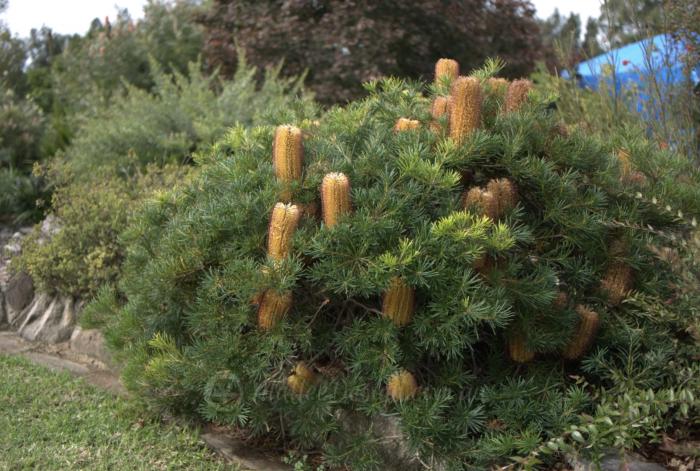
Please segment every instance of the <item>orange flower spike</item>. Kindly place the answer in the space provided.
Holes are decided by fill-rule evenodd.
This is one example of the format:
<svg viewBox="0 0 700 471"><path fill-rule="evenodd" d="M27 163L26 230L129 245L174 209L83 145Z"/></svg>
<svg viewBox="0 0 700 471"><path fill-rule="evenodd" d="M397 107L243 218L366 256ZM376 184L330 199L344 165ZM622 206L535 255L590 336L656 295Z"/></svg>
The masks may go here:
<svg viewBox="0 0 700 471"><path fill-rule="evenodd" d="M452 83L450 114L450 136L455 142L460 143L480 126L481 122L481 110L483 99L481 85L478 79L471 77L459 77Z"/></svg>
<svg viewBox="0 0 700 471"><path fill-rule="evenodd" d="M292 240L300 219L301 213L298 207L292 204L277 203L273 210L270 222L268 234L268 254L273 260L280 261L286 257L291 250Z"/></svg>
<svg viewBox="0 0 700 471"><path fill-rule="evenodd" d="M387 383L387 393L394 401L401 401L412 398L416 395L418 388L417 382L414 375L404 369L393 374L389 379Z"/></svg>
<svg viewBox="0 0 700 471"><path fill-rule="evenodd" d="M336 225L340 216L350 212L352 210L351 206L350 185L348 178L342 173L333 172L326 175L323 179L321 186L321 194L323 219L326 226L331 227Z"/></svg>
<svg viewBox="0 0 700 471"><path fill-rule="evenodd" d="M399 327L408 324L412 318L415 305L415 290L411 287L400 277L395 277L391 279L390 285L383 297L382 313Z"/></svg>

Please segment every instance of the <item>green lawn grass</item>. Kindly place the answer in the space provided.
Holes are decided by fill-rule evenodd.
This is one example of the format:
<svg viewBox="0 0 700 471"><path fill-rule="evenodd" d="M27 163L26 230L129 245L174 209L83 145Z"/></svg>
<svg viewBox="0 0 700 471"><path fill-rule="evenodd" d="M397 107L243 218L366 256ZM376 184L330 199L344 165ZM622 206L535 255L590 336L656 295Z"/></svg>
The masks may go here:
<svg viewBox="0 0 700 471"><path fill-rule="evenodd" d="M174 425L164 425L148 415L144 408L132 400L116 397L66 373L57 373L35 365L22 358L0 355L0 470L36 469L43 470L71 470L78 469L101 470L134 470L193 469L202 470L235 469L220 460L200 442L196 430Z"/></svg>

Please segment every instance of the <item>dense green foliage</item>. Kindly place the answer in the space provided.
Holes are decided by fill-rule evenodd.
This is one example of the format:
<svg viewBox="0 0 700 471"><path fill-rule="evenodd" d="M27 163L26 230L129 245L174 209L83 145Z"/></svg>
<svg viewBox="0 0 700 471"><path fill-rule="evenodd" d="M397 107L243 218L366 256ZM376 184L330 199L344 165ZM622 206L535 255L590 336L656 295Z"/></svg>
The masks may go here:
<svg viewBox="0 0 700 471"><path fill-rule="evenodd" d="M346 1L342 0L299 0L292 2L269 0L216 0L211 2L201 20L205 28L204 54L210 66L220 68L225 77L232 75L238 64L238 50L242 48L251 64L261 68L273 66L284 60L284 73L298 76L307 72L306 84L324 104L342 103L363 95L362 82L388 76L415 78L432 76L435 57L453 57L463 64L464 73L478 66L488 57L500 57L508 62L506 73L510 77L521 77L530 73L541 54L539 30L534 17L534 8L529 0L386 0L379 2L371 0Z"/></svg>
<svg viewBox="0 0 700 471"><path fill-rule="evenodd" d="M148 416L141 405L132 400L114 397L111 393L100 391L67 373L58 373L32 364L27 360L15 357L0 356L0 367L4 374L0 386L0 428L4 431L0 436L0 469L124 469L149 471L178 469L199 470L237 470L235 466L228 466L203 446L196 431L184 426L162 424Z"/></svg>
<svg viewBox="0 0 700 471"><path fill-rule="evenodd" d="M282 187L275 181L271 160L273 127L236 127L209 152L197 155L198 174L190 183L150 198L125 235L127 258L119 290L103 290L92 311L109 312L107 335L126 361L126 384L158 405L306 447L323 448L327 463L359 469L384 469L377 431L367 426L344 431L341 410L365 417L386 414L400 418L409 449L425 463L441 462L450 469L483 468L518 455L524 464L534 464L574 443L593 443L596 451L608 446L629 447L656 437L680 418L697 417L698 401L688 391L698 390L697 343L689 333L698 329L697 295L681 291L688 282L672 268L679 247L673 236L689 226L688 218L700 214L698 172L635 135L617 134L615 139L596 139L579 130L566 131L548 105L552 97L534 94L519 111L504 114L500 94L486 93L481 126L460 144L430 130L429 102L420 85L391 79L367 84L368 98L328 112L319 123L296 121L305 134L304 180L292 188L294 201L312 208L325 173L343 171L351 181L353 211L332 228L320 223L312 211L306 212L294 237L292 254L279 263L266 256L265 247L270 214ZM496 221L461 207L463 191L505 176L517 186L519 203ZM380 313L380 298L396 275L416 289L416 310L410 323L400 329ZM578 330L577 305L585 305L600 314L601 328L593 349L581 363L563 361L561 353ZM257 328L254 297L264 292L294 291L294 302L287 318L269 332ZM632 269L634 286L621 305L605 294L600 282L615 263ZM389 376L403 368L413 372L420 387L415 398L394 403L384 389ZM303 359L320 377L307 394L295 395L286 387L287 375ZM517 336L537 358L519 366L504 355L504 345ZM420 119L421 129L394 133L398 117ZM633 410L649 410L650 421L635 422ZM629 164L617 158L623 148L629 152ZM629 166L644 176L626 179ZM555 306L559 293L567 293L567 302ZM606 391L629 394L613 401ZM485 254L491 262L487 270L479 262ZM493 70L477 73L484 80Z"/></svg>

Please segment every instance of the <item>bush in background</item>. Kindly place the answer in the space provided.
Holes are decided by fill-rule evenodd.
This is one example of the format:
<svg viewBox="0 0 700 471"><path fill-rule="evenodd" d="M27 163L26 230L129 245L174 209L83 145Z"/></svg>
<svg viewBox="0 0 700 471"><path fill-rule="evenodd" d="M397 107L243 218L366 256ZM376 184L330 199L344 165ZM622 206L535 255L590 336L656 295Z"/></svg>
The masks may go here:
<svg viewBox="0 0 700 471"><path fill-rule="evenodd" d="M47 198L47 190L42 181L29 176L34 162L43 162L67 147L80 128L93 119L102 119L114 100L119 100L126 94L141 90L145 97L156 85L156 75L164 73L188 74L188 63L197 60L202 48L202 27L193 21L200 4L194 0L163 1L152 0L144 7L145 18L134 23L125 10L120 11L115 22L95 20L85 36L66 36L55 34L48 28L33 30L28 41L15 37L4 25L0 25L0 65L3 72L2 82L3 124L0 161L3 182L12 182L0 199L1 218L8 222L25 222L38 219L45 208L38 208L34 202ZM40 125L29 127L30 117L41 116ZM8 167L8 158L20 163ZM151 70L152 64L158 64L157 70ZM17 124L18 117L27 118ZM9 157L8 148L14 152ZM15 107L8 110L8 103Z"/></svg>
<svg viewBox="0 0 700 471"><path fill-rule="evenodd" d="M279 79L278 69L267 70L264 82L258 87L254 79L256 69L246 66L245 61L232 79L227 81L221 80L216 75L204 76L199 63L191 63L186 74L166 72L153 60L150 66L155 84L150 92L128 84L124 96L115 96L104 110L99 111L82 126L72 142L54 165L59 171L53 173L57 181L67 178L82 178L98 167L108 167L118 172L128 172L133 165L176 163L187 163L196 150L211 144L223 134L227 128L238 122L245 125L275 123L313 115L316 111L310 96L301 89L302 78Z"/></svg>
<svg viewBox="0 0 700 471"><path fill-rule="evenodd" d="M361 83L384 76L427 77L432 74L435 57L453 57L460 61L465 73L478 66L488 57L499 56L508 62L506 76L521 77L530 73L540 52L540 37L531 2L524 0L485 0L375 1L305 0L289 2L238 0L215 0L202 19L206 34L205 55L210 66L220 68L224 75L231 76L237 67L237 47L242 48L251 63L261 68L284 62L284 74L300 75L308 71L306 83L322 103L344 102L363 94Z"/></svg>
<svg viewBox="0 0 700 471"><path fill-rule="evenodd" d="M279 79L277 69L267 71L265 82L258 87L254 81L255 69L242 65L232 80L223 82L215 76L204 77L198 63L190 64L188 76L179 73L167 74L152 61L151 68L156 83L153 93L128 85L125 95L113 98L111 105L79 129L71 145L47 166L46 177L54 192L49 212L58 218L60 230L48 241L42 240L39 225L29 238L13 268L28 271L40 289L48 292L90 298L101 285L113 282L120 270L122 251L119 236L138 204L153 191L174 186L186 173L193 155L204 151L232 125L276 124L314 117L317 111L315 104L301 87L301 79Z"/></svg>
<svg viewBox="0 0 700 471"><path fill-rule="evenodd" d="M144 8L144 18L134 23L127 10L120 10L115 22L94 20L86 36L72 36L51 65L51 80L52 112L55 116L55 151L66 146L79 126L86 120L93 118L110 106L110 101L119 97L128 85L149 92L156 84L155 74L159 71L151 70L151 65L155 63L167 73L187 73L189 63L197 60L203 46L201 27L193 21L198 9L199 2L191 0L168 2L161 0L151 0Z"/></svg>
<svg viewBox="0 0 700 471"><path fill-rule="evenodd" d="M114 282L119 274L123 251L118 238L141 201L154 191L174 187L185 178L189 168L174 165L162 167L152 165L128 178L121 178L107 171L96 171L92 178L73 182L55 189L51 203L52 213L56 218L56 232L49 237L43 234L39 225L24 240L21 255L12 261L12 270L23 270L31 275L36 286L43 292L89 298L104 284Z"/></svg>
<svg viewBox="0 0 700 471"><path fill-rule="evenodd" d="M40 152L41 139L45 128L45 118L42 112L31 100L18 97L14 91L0 86L0 223L35 221L40 212L36 201L42 197L41 181L30 174L32 167Z"/></svg>

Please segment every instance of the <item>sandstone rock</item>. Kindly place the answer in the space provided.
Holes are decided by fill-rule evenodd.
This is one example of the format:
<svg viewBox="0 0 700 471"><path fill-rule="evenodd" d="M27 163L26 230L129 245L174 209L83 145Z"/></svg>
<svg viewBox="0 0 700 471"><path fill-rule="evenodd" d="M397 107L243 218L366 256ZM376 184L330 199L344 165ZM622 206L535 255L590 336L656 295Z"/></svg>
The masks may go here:
<svg viewBox="0 0 700 471"><path fill-rule="evenodd" d="M208 433L203 433L202 438L207 445L214 450L225 457L228 461L233 463L243 469L254 471L291 471L292 467L282 463L278 457L253 449L248 445L241 441L231 437L222 434Z"/></svg>
<svg viewBox="0 0 700 471"><path fill-rule="evenodd" d="M21 232L15 232L10 238L4 246L2 250L4 255L9 258L13 256L18 254L21 250L21 241L24 236Z"/></svg>
<svg viewBox="0 0 700 471"><path fill-rule="evenodd" d="M56 343L66 341L70 338L75 325L75 303L71 297L51 297L42 293L20 314L21 324L17 330L18 334L29 341L44 341L50 343Z"/></svg>
<svg viewBox="0 0 700 471"><path fill-rule="evenodd" d="M39 228L40 232L38 239L38 243L42 244L46 242L52 238L56 233L60 231L61 227L60 221L55 216L50 214L42 221Z"/></svg>
<svg viewBox="0 0 700 471"><path fill-rule="evenodd" d="M106 364L110 364L111 358L105 343L104 337L100 331L96 329L83 329L79 327L75 327L70 338L70 347L74 352L94 358Z"/></svg>
<svg viewBox="0 0 700 471"><path fill-rule="evenodd" d="M639 455L634 453L628 453L622 454L618 452L611 451L602 458L598 465L590 460L580 457L569 457L569 461L574 471L664 471L667 469L659 464L649 462Z"/></svg>
<svg viewBox="0 0 700 471"><path fill-rule="evenodd" d="M5 299L4 294L1 290L0 293L0 329L4 329L9 323L7 317L5 305Z"/></svg>
<svg viewBox="0 0 700 471"><path fill-rule="evenodd" d="M376 438L380 454L384 462L382 469L394 471L416 471L426 469L415 453L411 453L405 436L402 431L400 418L396 416L376 415L370 418L360 413L344 411L339 416L343 431L355 434L371 431ZM428 460L429 469L437 471L443 471L445 468L444 464L440 463L438 457Z"/></svg>
<svg viewBox="0 0 700 471"><path fill-rule="evenodd" d="M32 278L26 272L19 272L10 279L5 289L5 298L10 308L16 311L20 311L30 304L30 303L34 297L34 287Z"/></svg>

